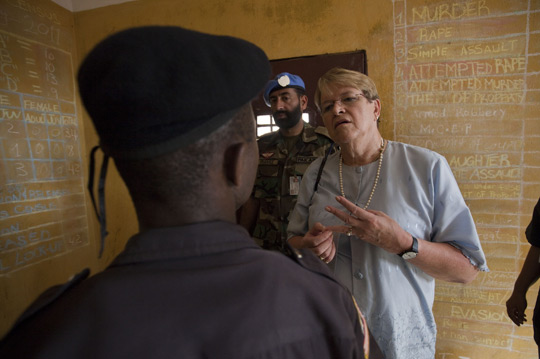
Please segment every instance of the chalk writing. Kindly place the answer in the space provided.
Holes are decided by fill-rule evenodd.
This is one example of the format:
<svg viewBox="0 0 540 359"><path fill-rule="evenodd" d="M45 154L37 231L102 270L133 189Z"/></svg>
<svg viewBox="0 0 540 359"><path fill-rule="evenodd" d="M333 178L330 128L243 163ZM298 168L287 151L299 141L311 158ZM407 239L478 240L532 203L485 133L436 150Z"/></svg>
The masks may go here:
<svg viewBox="0 0 540 359"><path fill-rule="evenodd" d="M507 110L501 109L488 109L477 107L477 108L474 107L470 108L456 108L454 114L456 118L461 118L490 117L503 118Z"/></svg>
<svg viewBox="0 0 540 359"><path fill-rule="evenodd" d="M479 138L469 137L465 138L461 137L442 137L440 138L435 137L431 138L410 138L406 141L420 146L431 148L439 152L445 153L448 152L458 152L459 150L467 152L472 150L477 151L519 151L523 149L523 140L519 139L509 139Z"/></svg>
<svg viewBox="0 0 540 359"><path fill-rule="evenodd" d="M504 242L513 243L517 243L519 240L514 228L480 228L478 233L484 243L493 242L499 243Z"/></svg>
<svg viewBox="0 0 540 359"><path fill-rule="evenodd" d="M0 273L4 273L25 267L40 260L48 258L65 252L65 245L63 239L58 239L36 244L38 245L27 248L6 252L0 253Z"/></svg>
<svg viewBox="0 0 540 359"><path fill-rule="evenodd" d="M536 127L530 124L537 119L538 85L537 47L538 17L538 8L529 1L501 2L485 0L424 2L395 0L394 5L394 48L395 52L394 91L394 133L397 140L432 149L445 156L476 223L478 234L488 259L490 273L481 273L473 284L466 287L436 286L435 312L438 323L437 358L475 358L479 355L467 355L467 350L454 350L466 344L488 348L507 349L502 355L511 359L513 352L522 352L522 348L516 349L509 332L510 324L505 312L504 303L512 289L523 258L518 255L523 239L522 197L538 184L537 165L531 158L537 157ZM537 356L536 350L531 350L531 358Z"/></svg>
<svg viewBox="0 0 540 359"><path fill-rule="evenodd" d="M515 281L516 277L515 273L495 272L490 272L489 276L483 276L480 281L480 283L483 287L498 288L512 288L512 286Z"/></svg>
<svg viewBox="0 0 540 359"><path fill-rule="evenodd" d="M413 81L409 81L409 86L407 90L410 92L437 91L490 91L494 90L501 91L510 91L523 90L525 82L522 78L469 78L457 78L453 79L434 79Z"/></svg>
<svg viewBox="0 0 540 359"><path fill-rule="evenodd" d="M520 159L515 155L510 157L510 154L492 153L487 153L485 154L454 155L451 155L448 161L450 166L458 168L459 167L505 167L514 165L519 165Z"/></svg>
<svg viewBox="0 0 540 359"><path fill-rule="evenodd" d="M509 320L504 310L474 309L470 307L465 308L461 306L453 305L451 311L451 316L459 319L478 320L482 321L499 322L507 321Z"/></svg>
<svg viewBox="0 0 540 359"><path fill-rule="evenodd" d="M4 251L10 249L24 247L33 242L40 241L44 241L50 239L51 236L49 231L45 230L38 231L28 231L28 233L23 233L16 235L11 238L7 236L3 238L0 238L0 251Z"/></svg>
<svg viewBox="0 0 540 359"><path fill-rule="evenodd" d="M526 69L526 59L523 55L518 57L510 57L490 59L480 59L469 61L456 61L452 60L448 62L438 63L421 63L403 64L399 66L404 80L442 79L493 75L508 74L518 74L523 73Z"/></svg>
<svg viewBox="0 0 540 359"><path fill-rule="evenodd" d="M522 91L494 92L490 91L480 92L457 91L453 92L415 93L407 93L404 104L401 100L400 104L413 106L424 105L443 105L462 104L466 105L491 104L503 104L501 103L512 104L521 103L525 96Z"/></svg>
<svg viewBox="0 0 540 359"><path fill-rule="evenodd" d="M443 26L445 27L438 27L429 29L427 28L420 28L417 41L430 41L449 38L452 38L454 33L454 27Z"/></svg>
<svg viewBox="0 0 540 359"><path fill-rule="evenodd" d="M450 319L446 318L444 318L441 326L444 328L448 328L459 329L468 330L469 328L469 323L462 321L454 321Z"/></svg>
<svg viewBox="0 0 540 359"><path fill-rule="evenodd" d="M68 12L60 14L47 4L24 0L9 0L0 5L0 105L0 165L2 169L0 176L0 276L58 255L63 255L75 248L88 244L86 209L82 179L82 165L79 126L75 101L74 68L71 52L72 48L72 20L66 18Z"/></svg>
<svg viewBox="0 0 540 359"><path fill-rule="evenodd" d="M465 18L484 16L489 15L490 11L485 0L478 1L468 1L450 2L452 3L432 6L428 6L412 7L412 24L433 22L447 20L457 20Z"/></svg>
<svg viewBox="0 0 540 359"><path fill-rule="evenodd" d="M493 347L506 347L510 344L510 339L502 335L494 336L492 333L490 337L477 333L470 333L458 330L448 329L444 328L440 333L440 336L447 339L460 341L469 343L485 345Z"/></svg>
<svg viewBox="0 0 540 359"><path fill-rule="evenodd" d="M458 44L453 44L447 45L423 43L418 45L413 45L408 48L406 60L412 62L441 60L458 57L473 60L480 56L519 57L525 52L525 38L516 39L478 43Z"/></svg>
<svg viewBox="0 0 540 359"><path fill-rule="evenodd" d="M31 3L31 2L23 0L9 0L10 5L14 7L22 10L30 14L36 15L41 18L43 18L55 24L60 24L58 17L58 15L54 12L37 5Z"/></svg>
<svg viewBox="0 0 540 359"><path fill-rule="evenodd" d="M499 198L516 199L520 197L521 193L521 188L520 184L516 183L464 183L460 185L463 196L468 199L479 198Z"/></svg>
<svg viewBox="0 0 540 359"><path fill-rule="evenodd" d="M520 168L493 169L481 168L463 169L457 168L453 168L452 171L457 180L474 180L478 181L491 180L517 180L521 179L522 175L522 169Z"/></svg>
<svg viewBox="0 0 540 359"><path fill-rule="evenodd" d="M509 290L494 290L492 289L488 290L471 287L465 287L457 288L440 285L435 288L436 300L454 303L475 304L504 304L509 294Z"/></svg>

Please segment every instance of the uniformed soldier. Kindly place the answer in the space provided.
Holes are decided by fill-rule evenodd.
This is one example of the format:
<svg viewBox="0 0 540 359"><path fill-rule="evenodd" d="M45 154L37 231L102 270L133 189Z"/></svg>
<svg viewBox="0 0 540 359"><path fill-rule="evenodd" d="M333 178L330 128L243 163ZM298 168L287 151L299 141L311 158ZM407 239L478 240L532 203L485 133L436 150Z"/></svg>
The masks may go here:
<svg viewBox="0 0 540 359"><path fill-rule="evenodd" d="M308 166L317 158L325 155L332 143L325 128L321 126L315 128L302 120L302 113L307 108L308 98L305 94L305 84L301 77L284 71L267 83L263 95L266 104L271 108L274 120L278 127L278 131L261 136L258 141L259 149L259 164L253 192L249 201L243 206L239 216L240 224L246 227L258 244L267 249L287 252L286 239L286 232L290 213L295 205L301 179Z"/></svg>
<svg viewBox="0 0 540 359"><path fill-rule="evenodd" d="M251 100L262 90L270 74L269 62L264 52L253 44L233 37L210 35L171 26L149 26L124 30L105 39L90 52L79 69L78 80L81 97L97 131L104 154L112 158L129 191L137 213L140 231L128 241L124 250L107 269L89 278L87 270L66 284L47 291L23 315L15 326L0 343L0 358L154 358L232 358L239 359L262 358L365 358L368 352L381 353L375 344L369 344L367 327L348 290L335 280L325 265L309 251L295 251L290 257L261 249L236 221L236 211L250 195L256 173L258 156Z"/></svg>

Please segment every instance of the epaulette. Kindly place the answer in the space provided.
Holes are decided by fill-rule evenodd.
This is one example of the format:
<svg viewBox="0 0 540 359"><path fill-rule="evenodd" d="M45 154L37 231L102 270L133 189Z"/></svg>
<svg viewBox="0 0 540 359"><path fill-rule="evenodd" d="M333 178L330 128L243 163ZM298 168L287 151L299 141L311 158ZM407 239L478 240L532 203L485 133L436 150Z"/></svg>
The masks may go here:
<svg viewBox="0 0 540 359"><path fill-rule="evenodd" d="M300 261L303 257L303 255L299 249L294 248L287 243L286 243L282 251L286 256L294 260L294 261L299 263Z"/></svg>
<svg viewBox="0 0 540 359"><path fill-rule="evenodd" d="M294 248L287 243L283 251L285 254L287 256L293 260L298 264L304 268L312 272L319 274L328 278L334 282L339 283L332 274L326 265L309 250L301 250Z"/></svg>
<svg viewBox="0 0 540 359"><path fill-rule="evenodd" d="M69 281L63 284L51 287L41 294L23 313L18 319L13 326L12 329L21 323L34 315L52 303L56 300L62 295L69 290L73 288L89 276L90 272L89 268L86 268L79 273L72 276Z"/></svg>
<svg viewBox="0 0 540 359"><path fill-rule="evenodd" d="M331 139L329 134L327 128L323 126L317 126L315 129L315 131L316 133L324 136L328 138L329 139Z"/></svg>

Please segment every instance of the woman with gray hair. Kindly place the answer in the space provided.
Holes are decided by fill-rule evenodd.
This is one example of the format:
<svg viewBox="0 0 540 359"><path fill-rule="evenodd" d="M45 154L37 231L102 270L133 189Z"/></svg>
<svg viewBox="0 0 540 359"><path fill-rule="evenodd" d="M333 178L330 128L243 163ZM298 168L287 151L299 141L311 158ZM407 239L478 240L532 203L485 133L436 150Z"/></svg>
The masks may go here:
<svg viewBox="0 0 540 359"><path fill-rule="evenodd" d="M291 217L288 229L289 244L296 248L308 248L331 267L336 277L350 289L364 314L373 335L388 359L433 358L435 354L436 326L432 311L434 296L435 279L467 284L477 276L479 270L488 271L486 262L471 214L462 196L445 157L427 149L384 139L377 128L382 106L375 84L369 77L356 71L334 68L319 78L315 99L328 132L340 150L324 159L317 159L305 173L296 205Z"/></svg>

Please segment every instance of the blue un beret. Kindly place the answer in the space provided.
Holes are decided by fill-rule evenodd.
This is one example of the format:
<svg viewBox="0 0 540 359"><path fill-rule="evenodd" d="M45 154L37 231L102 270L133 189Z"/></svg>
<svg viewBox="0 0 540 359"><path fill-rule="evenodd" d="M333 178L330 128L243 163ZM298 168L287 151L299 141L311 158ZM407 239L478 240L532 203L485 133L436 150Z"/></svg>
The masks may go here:
<svg viewBox="0 0 540 359"><path fill-rule="evenodd" d="M263 96L265 102L267 106L271 106L269 98L270 93L276 90L284 88L296 88L305 91L305 86L304 82L301 77L287 72L284 72L277 75L275 79L271 80L266 84Z"/></svg>
<svg viewBox="0 0 540 359"><path fill-rule="evenodd" d="M78 81L81 98L93 122L100 139L100 145L103 151L114 158L125 159L149 158L168 153L195 142L217 129L231 119L243 105L248 103L259 94L270 76L270 65L266 54L257 46L244 40L232 37L207 34L173 26L144 26L121 31L103 40L86 57L79 68Z"/></svg>

